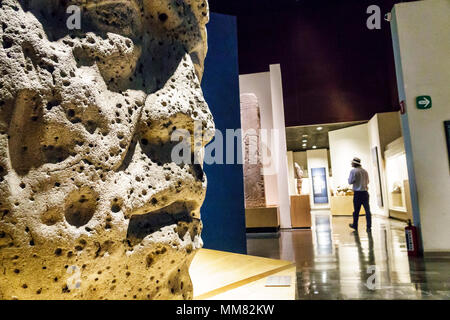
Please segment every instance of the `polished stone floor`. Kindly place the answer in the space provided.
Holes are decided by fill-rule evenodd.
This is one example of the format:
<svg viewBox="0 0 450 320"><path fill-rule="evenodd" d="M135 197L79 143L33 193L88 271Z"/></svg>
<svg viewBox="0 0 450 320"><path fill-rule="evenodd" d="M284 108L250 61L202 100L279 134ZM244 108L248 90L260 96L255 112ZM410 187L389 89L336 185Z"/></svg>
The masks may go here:
<svg viewBox="0 0 450 320"><path fill-rule="evenodd" d="M365 218L361 217L359 233L354 232L347 226L351 221L351 217L331 217L326 211L313 214L313 228L306 230L283 230L277 233L247 234L248 255L295 261L297 268L298 299L441 299L450 300L450 256L445 254L423 258L407 258L404 230L405 223L390 219L374 218L372 234L365 232Z"/></svg>

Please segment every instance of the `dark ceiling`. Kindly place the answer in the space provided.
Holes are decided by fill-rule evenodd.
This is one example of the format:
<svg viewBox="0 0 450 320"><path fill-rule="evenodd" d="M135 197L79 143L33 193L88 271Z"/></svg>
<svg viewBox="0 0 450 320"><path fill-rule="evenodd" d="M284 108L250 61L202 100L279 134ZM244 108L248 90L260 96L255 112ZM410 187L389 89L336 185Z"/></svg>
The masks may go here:
<svg viewBox="0 0 450 320"><path fill-rule="evenodd" d="M272 13L276 11L281 11L292 10L292 9L305 4L307 2L314 2L310 0L308 1L302 0L209 0L210 10L212 12L220 13L239 16L242 15L246 15L258 13Z"/></svg>
<svg viewBox="0 0 450 320"><path fill-rule="evenodd" d="M391 0L210 0L210 11L237 16L238 32L239 62L240 74L244 74L269 71L269 64L281 64L286 126L294 126L368 120L376 113L398 111L398 100L393 53L389 22L382 20L382 30L370 30L365 26L369 15L366 11L369 5L379 5L382 16L391 10L394 4L403 1Z"/></svg>
<svg viewBox="0 0 450 320"><path fill-rule="evenodd" d="M329 143L328 132L349 127L366 123L366 121L357 121L355 122L349 122L319 125L290 127L286 128L286 136L287 150L296 152L299 151L304 151L314 149L329 149Z"/></svg>

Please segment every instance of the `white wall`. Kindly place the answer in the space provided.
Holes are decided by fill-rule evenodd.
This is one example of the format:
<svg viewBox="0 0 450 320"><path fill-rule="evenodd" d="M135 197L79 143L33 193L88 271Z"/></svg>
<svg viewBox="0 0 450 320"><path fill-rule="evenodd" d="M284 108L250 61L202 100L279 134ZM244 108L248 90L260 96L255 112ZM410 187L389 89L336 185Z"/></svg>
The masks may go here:
<svg viewBox="0 0 450 320"><path fill-rule="evenodd" d="M261 124L262 129L270 130L273 129L273 121L271 89L270 72L264 72L262 73L248 74L239 76L240 89L240 93L253 93L257 96L260 108ZM264 174L266 202L268 206L279 206L278 193L278 182L276 174ZM269 133L266 138L268 145L272 144L271 136ZM266 163L272 160L267 158L266 154L263 153L263 161Z"/></svg>
<svg viewBox="0 0 450 320"><path fill-rule="evenodd" d="M397 112L388 112L386 113L380 113L375 115L368 123L368 131L370 147L371 151L373 147L377 147L378 151L378 158L380 166L380 172L383 200L383 206L379 208L377 200L375 203L375 207L371 208L373 212L389 218L388 187L386 177L386 165L384 157L384 153L388 144L402 136L399 113ZM375 175L375 167L371 167L373 179L376 184Z"/></svg>
<svg viewBox="0 0 450 320"><path fill-rule="evenodd" d="M450 191L449 162L443 124L443 120L450 120L450 0L428 0L422 1L396 4L394 8L391 23L399 93L399 99L406 101L406 115L402 115L402 126L408 165L408 173L410 180L414 221L421 229L424 252L441 251L450 251ZM420 95L430 95L433 101L432 109L426 110L420 110L415 107L415 98Z"/></svg>
<svg viewBox="0 0 450 320"><path fill-rule="evenodd" d="M315 168L319 168L326 167L327 186L328 190L328 195L329 203L331 198L330 189L329 169L328 156L328 149L319 149L315 150L306 150L307 157L308 171L309 180L308 178L310 194L310 203L312 209L330 209L330 203L324 204L314 204L314 196L313 192L314 190L312 185L313 181L311 171L311 169Z"/></svg>
<svg viewBox="0 0 450 320"><path fill-rule="evenodd" d="M374 181L370 151L369 128L369 124L363 124L329 132L329 140L331 164L333 172L332 187L335 191L338 186L348 185L348 180L349 174L352 169L351 162L354 157L360 158L362 165L368 172L370 181L369 186L371 212L380 214L381 212L377 205L376 192Z"/></svg>

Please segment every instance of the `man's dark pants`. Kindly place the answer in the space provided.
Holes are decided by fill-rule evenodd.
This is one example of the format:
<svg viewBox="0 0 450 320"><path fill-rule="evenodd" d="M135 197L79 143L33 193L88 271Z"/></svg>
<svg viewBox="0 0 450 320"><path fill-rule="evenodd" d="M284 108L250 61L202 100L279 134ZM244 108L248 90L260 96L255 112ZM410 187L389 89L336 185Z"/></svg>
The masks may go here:
<svg viewBox="0 0 450 320"><path fill-rule="evenodd" d="M359 215L361 207L362 205L364 208L366 213L367 229L371 229L372 221L371 213L370 209L369 200L369 193L366 191L355 191L354 194L353 203L354 207L353 218L353 225L356 229L358 226Z"/></svg>

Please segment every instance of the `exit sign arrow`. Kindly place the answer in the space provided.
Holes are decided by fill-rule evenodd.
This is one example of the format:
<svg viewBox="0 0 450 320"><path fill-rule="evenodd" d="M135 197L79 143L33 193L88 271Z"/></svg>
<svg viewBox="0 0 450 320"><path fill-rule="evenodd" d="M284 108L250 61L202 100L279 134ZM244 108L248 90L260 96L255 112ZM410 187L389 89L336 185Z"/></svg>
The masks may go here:
<svg viewBox="0 0 450 320"><path fill-rule="evenodd" d="M430 109L432 106L432 100L430 96L418 96L416 99L416 104L418 109Z"/></svg>
<svg viewBox="0 0 450 320"><path fill-rule="evenodd" d="M429 106L431 102L428 98L424 97L422 101L421 99L418 103L421 105L422 105L423 108L428 108L428 106Z"/></svg>

